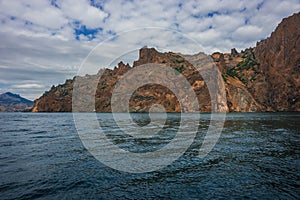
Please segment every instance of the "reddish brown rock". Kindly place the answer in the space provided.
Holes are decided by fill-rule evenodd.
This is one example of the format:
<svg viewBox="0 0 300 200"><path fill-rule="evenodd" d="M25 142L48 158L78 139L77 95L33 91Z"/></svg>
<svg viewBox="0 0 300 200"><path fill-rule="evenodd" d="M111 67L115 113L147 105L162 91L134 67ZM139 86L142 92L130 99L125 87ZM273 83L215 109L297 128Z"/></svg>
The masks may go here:
<svg viewBox="0 0 300 200"><path fill-rule="evenodd" d="M257 46L255 50L255 54L260 65L259 69L263 74L263 76L256 80L253 86L253 92L258 101L270 107L275 111L300 111L300 97L299 93L300 89L300 12L283 20L269 38L257 43Z"/></svg>
<svg viewBox="0 0 300 200"><path fill-rule="evenodd" d="M52 86L50 90L50 91L45 92L42 96L34 101L34 105L32 109L32 112L70 112L72 107L72 92L73 80L67 80L64 84L56 86Z"/></svg>
<svg viewBox="0 0 300 200"><path fill-rule="evenodd" d="M190 56L170 52L166 53L161 53L152 48L145 47L140 50L139 55L139 59L133 63L133 67L137 68L145 64L152 63L161 64L167 67L171 67L183 75L190 84L198 99L200 112L209 112L213 110L221 112L246 112L269 111L300 111L300 32L300 13L283 20L269 38L258 43L256 48L245 49L242 53L233 48L230 53L215 53L211 55L211 59L221 73L217 73L211 68L210 64L202 66L200 70L203 77L198 72L199 68L195 68L195 63L200 62L206 57L203 53ZM111 112L111 99L113 90L117 82L129 71L134 68L121 62L113 69L103 69L101 78L99 73L95 75L87 75L83 77L76 77L72 80L67 80L65 84L53 87L36 100L32 112L68 112L72 111L72 90L75 78L80 82L76 89L81 93L79 105L75 105L77 111L84 111ZM178 100L173 92L167 88L156 84L147 84L139 88L132 94L129 104L129 110L132 112L148 112L151 107L155 104L162 104L167 112L179 112L183 111L192 112L193 105L185 102L182 109ZM214 104L212 104L208 88L208 85L213 85L220 90L216 90ZM85 96L95 96L93 105L86 106L83 102L89 101ZM183 83L174 81L175 86L180 89ZM96 84L97 88L93 90L90 85ZM217 79L218 76L222 77L224 82ZM212 73L217 76L210 76ZM226 94L227 101L224 99Z"/></svg>

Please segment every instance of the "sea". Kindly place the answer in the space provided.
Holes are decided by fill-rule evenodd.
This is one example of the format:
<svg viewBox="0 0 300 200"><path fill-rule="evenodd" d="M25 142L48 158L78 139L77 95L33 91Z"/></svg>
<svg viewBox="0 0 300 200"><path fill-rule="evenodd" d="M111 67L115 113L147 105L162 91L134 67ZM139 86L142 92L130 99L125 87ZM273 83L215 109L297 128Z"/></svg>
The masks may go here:
<svg viewBox="0 0 300 200"><path fill-rule="evenodd" d="M211 119L211 114L201 114L195 137L184 153L166 165L152 171L135 173L117 169L103 162L94 155L86 145L79 133L72 113L0 113L0 199L146 199L292 199L300 199L300 113L227 113L222 131L216 143L208 154L203 157L198 157L198 152L205 138ZM165 123L159 133L145 138L138 138L133 143L132 136L117 128L117 123L111 123L114 119L111 113L96 113L96 118L99 122L99 127L89 126L87 121L85 131L89 132L104 126L105 132L112 143L125 152L132 152L141 155L148 151L154 152L164 148L176 137L180 124L181 114L167 114ZM131 116L138 126L148 128L150 132L154 128L146 125L156 118L160 119L160 114L151 116L150 122L148 114L131 113ZM114 158L113 154L104 149L98 153L109 158ZM127 169L126 162L121 159L119 169ZM185 118L189 117L188 113Z"/></svg>

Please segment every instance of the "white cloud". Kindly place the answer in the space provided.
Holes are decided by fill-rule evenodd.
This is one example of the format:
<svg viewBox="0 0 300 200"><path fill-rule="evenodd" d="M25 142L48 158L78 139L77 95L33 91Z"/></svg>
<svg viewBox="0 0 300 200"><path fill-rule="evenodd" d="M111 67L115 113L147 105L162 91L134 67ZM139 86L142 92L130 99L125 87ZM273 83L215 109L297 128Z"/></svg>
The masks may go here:
<svg viewBox="0 0 300 200"><path fill-rule="evenodd" d="M230 15L223 15L225 14L220 15L216 15L216 16L212 18L212 27L223 33L224 35L229 34L233 31L244 25L245 21L244 17L242 13L233 13Z"/></svg>
<svg viewBox="0 0 300 200"><path fill-rule="evenodd" d="M50 2L45 0L31 1L20 1L16 0L18 1L1 1L0 6L2 7L1 12L1 13L6 15L8 16L15 17L22 20L27 21L36 25L52 29L57 29L59 28L68 22L66 18L64 18L63 14L60 9L54 8L56 7L51 6Z"/></svg>
<svg viewBox="0 0 300 200"><path fill-rule="evenodd" d="M40 88L44 88L44 86L40 84L31 83L30 85L30 83L28 84L13 85L11 87L15 89L29 89Z"/></svg>
<svg viewBox="0 0 300 200"><path fill-rule="evenodd" d="M55 38L36 37L8 35L4 33L0 33L1 42L0 45L0 79L4 85L0 83L0 87L6 88L6 90L22 94L26 97L31 98L35 95L35 98L41 95L44 91L49 89L52 85L56 85L64 82L66 78L71 78L76 74L80 64L85 57L94 45L86 43L81 43L77 41L65 41ZM45 86L44 87L34 88L28 88L28 89L13 87L13 85L23 85L32 84L32 83Z"/></svg>
<svg viewBox="0 0 300 200"><path fill-rule="evenodd" d="M259 37L261 37L262 29L262 28L256 26L250 25L246 25L238 28L237 29L233 34L233 38L237 40L246 42L255 40L256 39Z"/></svg>
<svg viewBox="0 0 300 200"><path fill-rule="evenodd" d="M26 10L26 11L21 17L25 20L29 21L37 25L42 26L53 29L58 29L62 26L66 24L69 21L63 17L61 11L58 9L49 6L47 7L43 7L42 9L38 10L30 9Z"/></svg>
<svg viewBox="0 0 300 200"><path fill-rule="evenodd" d="M136 57L123 51L122 45L129 45L134 51L144 45L160 47L164 46L168 50L196 53L201 50L210 53L215 51L228 52L234 47L240 50L255 45L256 41L266 38L275 28L282 18L300 10L300 4L299 0L284 1L280 0L254 0L250 1L242 0L223 1L217 0L162 1L158 0L148 1L127 1L115 0L109 1L95 0L92 6L89 0L56 0L53 6L49 0L36 0L24 1L20 0L0 1L0 21L1 25L0 34L0 92L5 89L15 91L31 97L38 97L43 91L48 89L53 84L63 83L66 78L72 78L76 73L81 62L93 47L116 34L144 27L158 27L175 30L181 32L204 47L196 49L189 44L183 44L184 41L175 35L165 34L152 31L145 32L135 31L130 32L131 36L124 41L125 36L111 41L102 54L103 60L96 59L92 62L98 67L102 66L125 54L122 58L130 62ZM17 88L16 85L34 86L36 84L34 88Z"/></svg>
<svg viewBox="0 0 300 200"><path fill-rule="evenodd" d="M57 2L60 6L63 13L69 18L80 21L81 22L85 25L90 28L97 28L102 26L104 18L108 16L108 14L101 10L94 7L89 4L89 1L85 0L64 0L64 1Z"/></svg>

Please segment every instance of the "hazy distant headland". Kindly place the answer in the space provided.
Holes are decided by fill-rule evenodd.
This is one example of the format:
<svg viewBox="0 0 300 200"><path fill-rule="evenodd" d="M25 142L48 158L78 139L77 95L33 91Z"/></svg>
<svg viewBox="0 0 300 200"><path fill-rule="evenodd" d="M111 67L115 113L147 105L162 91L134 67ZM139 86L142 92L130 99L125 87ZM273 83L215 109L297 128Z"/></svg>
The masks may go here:
<svg viewBox="0 0 300 200"><path fill-rule="evenodd" d="M0 94L0 112L14 112L29 111L31 110L34 103L32 101L22 97L20 95L11 93L12 92L5 92L7 93Z"/></svg>
<svg viewBox="0 0 300 200"><path fill-rule="evenodd" d="M282 20L270 37L257 43L256 47L246 49L240 52L233 48L230 53L214 53L210 56L221 72L225 87L227 102L219 102L222 109L228 112L250 112L283 111L300 111L300 39L300 14L298 13ZM193 65L186 60L183 55L171 52L166 53L162 53L153 48L141 48L139 54L139 59L133 63L133 66L121 62L113 69L106 69L99 74L91 75L87 75L79 78L86 80L87 85L82 85L82 90L88 90L88 84L90 80L99 80L95 97L95 112L111 112L111 99L112 91L117 81L128 71L141 65L149 63L164 64L169 66L181 73L190 83L197 96L201 112L209 112L212 110L210 97L206 84L201 76L195 72ZM148 112L150 107L154 104L162 104L167 112L180 112L182 109L176 97L171 91L164 87L153 84L149 84L141 87L135 91L130 100L129 107L131 112ZM68 80L62 85L54 86L40 97L34 101L32 112L72 112L72 90L75 76L73 80ZM191 56L197 58L201 53Z"/></svg>

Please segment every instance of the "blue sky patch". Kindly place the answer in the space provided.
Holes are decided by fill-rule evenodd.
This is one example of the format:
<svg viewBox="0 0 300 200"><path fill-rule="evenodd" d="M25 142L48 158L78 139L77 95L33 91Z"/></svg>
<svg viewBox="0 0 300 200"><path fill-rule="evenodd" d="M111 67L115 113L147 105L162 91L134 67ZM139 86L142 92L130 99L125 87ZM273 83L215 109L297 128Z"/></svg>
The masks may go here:
<svg viewBox="0 0 300 200"><path fill-rule="evenodd" d="M95 0L90 0L91 7L92 6L93 6L103 11L104 11L104 10L103 6L99 3L94 1Z"/></svg>
<svg viewBox="0 0 300 200"><path fill-rule="evenodd" d="M57 8L59 8L59 7L56 0L51 0L51 5Z"/></svg>
<svg viewBox="0 0 300 200"><path fill-rule="evenodd" d="M207 17L213 17L215 15L219 15L221 13L218 11L214 11L209 13L208 12Z"/></svg>
<svg viewBox="0 0 300 200"><path fill-rule="evenodd" d="M114 36L117 34L117 33L111 30L110 30L106 32L109 33L107 34Z"/></svg>
<svg viewBox="0 0 300 200"><path fill-rule="evenodd" d="M178 6L180 9L182 8L183 4L181 3L179 3Z"/></svg>
<svg viewBox="0 0 300 200"><path fill-rule="evenodd" d="M246 18L244 22L245 25L249 24L249 18Z"/></svg>
<svg viewBox="0 0 300 200"><path fill-rule="evenodd" d="M81 25L80 28L76 28L74 29L75 31L76 39L79 40L80 40L79 36L82 35L86 36L87 37L91 40L95 38L97 36L95 36L97 33L102 31L103 30L102 28L90 29L85 26L86 25Z"/></svg>
<svg viewBox="0 0 300 200"><path fill-rule="evenodd" d="M25 25L29 25L27 26L32 25L33 25L33 23L29 21L25 21Z"/></svg>
<svg viewBox="0 0 300 200"><path fill-rule="evenodd" d="M241 13L247 10L247 8L245 7L239 11L241 12Z"/></svg>
<svg viewBox="0 0 300 200"><path fill-rule="evenodd" d="M263 6L264 2L260 2L262 3L259 3L256 7L257 10L261 10L259 9Z"/></svg>

